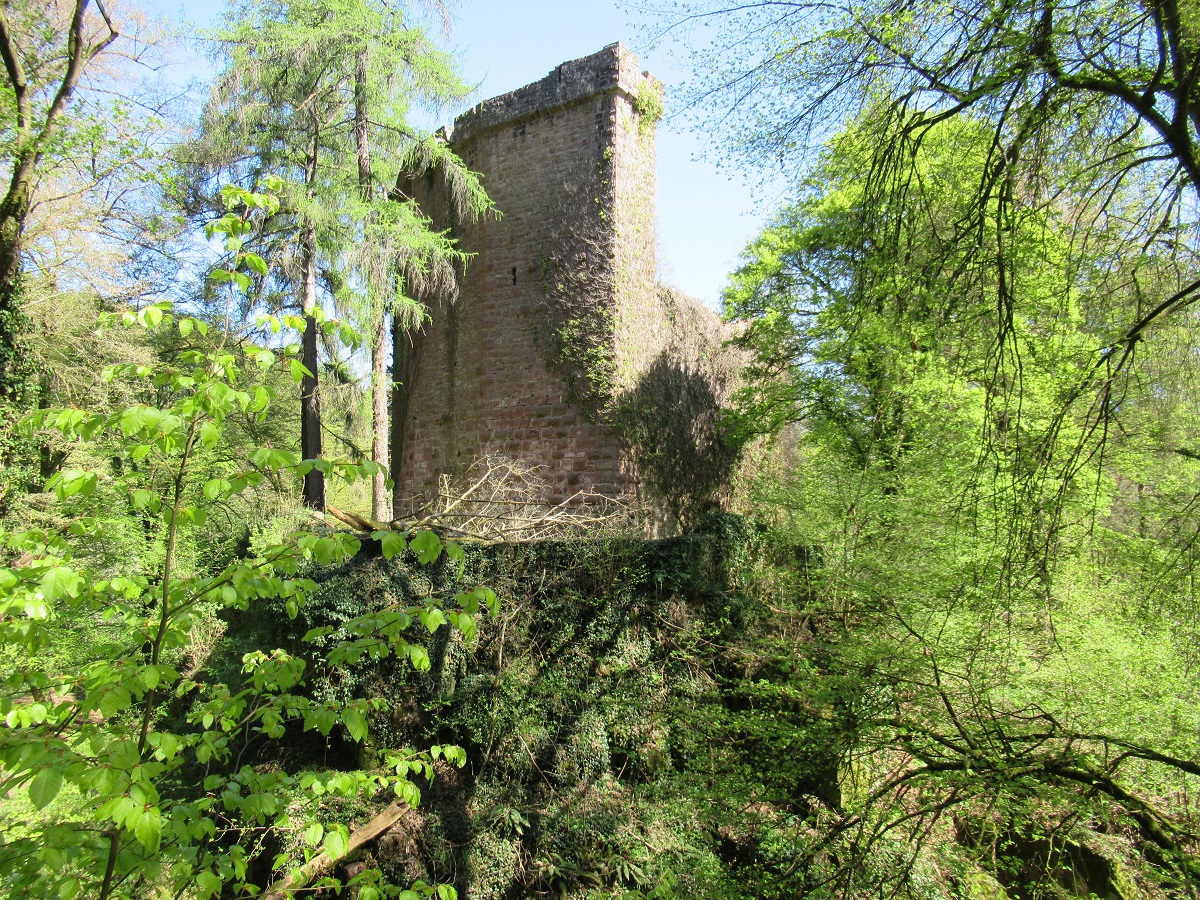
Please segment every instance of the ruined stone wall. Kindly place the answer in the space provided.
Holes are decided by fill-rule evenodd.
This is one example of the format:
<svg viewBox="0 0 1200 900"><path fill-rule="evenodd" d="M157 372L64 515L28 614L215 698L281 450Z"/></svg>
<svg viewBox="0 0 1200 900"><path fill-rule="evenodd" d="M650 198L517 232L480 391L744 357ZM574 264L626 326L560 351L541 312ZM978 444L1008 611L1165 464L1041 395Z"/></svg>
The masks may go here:
<svg viewBox="0 0 1200 900"><path fill-rule="evenodd" d="M618 433L601 415L620 373L623 347L641 344L636 309L654 296L654 122L662 89L626 48L616 43L591 56L560 65L542 81L481 104L459 117L450 135L451 144L471 169L478 172L502 217L462 226L449 215L449 205L431 179L417 186L420 203L439 226L451 228L463 249L475 255L467 266L458 302L433 308L431 322L417 335L398 335L393 462L397 516L436 491L439 475L460 476L479 455L497 454L540 466L555 502L584 490L612 497L630 497L637 488Z"/></svg>

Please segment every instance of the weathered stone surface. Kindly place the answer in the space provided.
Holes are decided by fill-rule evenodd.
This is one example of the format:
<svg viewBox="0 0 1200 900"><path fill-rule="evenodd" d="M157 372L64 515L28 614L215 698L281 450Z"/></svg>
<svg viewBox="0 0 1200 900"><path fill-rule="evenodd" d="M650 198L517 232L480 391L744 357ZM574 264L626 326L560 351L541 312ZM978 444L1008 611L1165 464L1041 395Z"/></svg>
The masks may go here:
<svg viewBox="0 0 1200 900"><path fill-rule="evenodd" d="M482 179L501 216L469 224L455 219L446 186L430 175L412 184L412 193L438 228L447 229L471 256L455 303L432 303L431 320L418 334L397 334L397 391L393 402L395 509L400 517L434 494L443 475L454 480L483 455L507 457L535 467L549 488L544 500L557 503L578 494L658 503L666 485L656 485L621 423L631 399L645 420L649 394L657 400L650 417L697 416L685 390L675 400L643 382L674 359L684 382L703 381L701 395L720 401L726 386L709 362L720 355L721 327L714 314L697 304L688 305L655 284L655 123L662 110L662 87L622 44L612 44L595 54L560 65L541 81L476 105L445 131L455 151ZM685 430L712 444L711 428ZM666 451L689 460L695 448ZM664 451L656 445L651 455L661 462ZM681 521L679 509L663 519ZM649 442L639 423L638 439Z"/></svg>

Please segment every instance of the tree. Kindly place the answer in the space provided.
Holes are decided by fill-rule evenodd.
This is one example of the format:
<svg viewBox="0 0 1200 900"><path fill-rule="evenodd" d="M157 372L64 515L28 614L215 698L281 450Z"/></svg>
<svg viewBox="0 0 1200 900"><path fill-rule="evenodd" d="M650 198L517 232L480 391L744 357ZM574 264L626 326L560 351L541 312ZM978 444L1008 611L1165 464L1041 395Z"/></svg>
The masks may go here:
<svg viewBox="0 0 1200 900"><path fill-rule="evenodd" d="M830 144L793 202L749 248L726 294L727 314L746 321L737 339L751 360L736 420L744 437L791 429L793 467L762 479L754 496L779 529L818 550L824 565L809 577L814 597L798 604L817 623L805 656L822 661L820 677L792 684L805 698L844 697L832 714L844 739L842 799L798 857L804 890L848 896L869 888L916 892L932 866L964 882L980 870L1023 892L1054 891L1090 842L1088 818L1129 841L1137 856L1112 855L1102 866L1129 866L1165 889L1187 897L1200 869L1190 837L1200 810L1171 801L1199 775L1194 717L1147 718L1146 708L1196 704L1187 672L1194 642L1195 599L1188 588L1200 472L1175 452L1200 437L1194 373L1178 366L1176 346L1194 343L1195 325L1185 310L1156 326L1156 344L1139 350L1137 378L1124 385L1101 456L1079 464L1096 421L1093 399L1083 394L1116 316L1133 305L1114 285L1134 266L1143 285L1175 278L1175 255L1151 250L1123 259L1137 221L1091 228L1085 248L1077 235L1098 201L1083 195L1045 204L1034 190L991 198L980 208L976 188L990 164L994 132L987 118L951 117L926 130L919 148L893 168L885 189L859 176L888 135L889 114L874 108ZM1136 209L1142 186L1132 174L1129 189L1102 202ZM1095 689L1104 680L1120 700ZM1103 660L1122 660L1118 677Z"/></svg>
<svg viewBox="0 0 1200 900"><path fill-rule="evenodd" d="M34 185L44 159L54 152L75 94L88 67L118 39L119 33L103 1L97 0L93 14L89 14L90 0L76 0L72 3L5 3L0 9L0 54L7 76L5 138L9 168L8 188L0 202L0 397L9 398L17 394L22 382L18 346L23 327L20 293L22 237L30 207Z"/></svg>
<svg viewBox="0 0 1200 900"><path fill-rule="evenodd" d="M301 173L306 195L287 207L296 214L301 308L309 312L318 304L319 283L324 280L335 300L357 306L371 343L372 372L373 456L382 467L387 463L387 315L401 299L404 283L397 270L403 259L417 260L417 268L461 260L450 239L435 231L411 199L396 192L399 181L432 167L440 170L457 188L461 205L478 215L488 204L477 180L448 149L417 133L405 122L414 103L438 105L466 95L449 57L430 43L416 14L406 7L369 0L349 2L263 0L243 5L220 38L230 63L215 91L205 125L213 141L225 145L212 157L230 170ZM302 442L306 459L320 454L320 415L316 405L317 346L313 327L303 362L313 376L303 387ZM390 519L382 469L372 490L375 518ZM321 491L315 475L306 486L306 502L320 507Z"/></svg>
<svg viewBox="0 0 1200 900"><path fill-rule="evenodd" d="M705 63L700 86L711 110L720 110L734 152L758 161L779 160L789 167L809 159L823 140L868 108L888 116L864 175L882 193L903 187L901 172L937 123L959 116L986 123L993 137L974 195L976 210L1032 193L1048 204L1064 198L1090 197L1089 218L1078 222L1077 243L1086 246L1090 227L1102 229L1115 216L1135 219L1129 238L1172 255L1179 269L1177 282L1142 286L1132 266L1131 304L1113 324L1097 360L1101 396L1111 376L1120 375L1156 322L1188 307L1200 294L1200 285L1187 275L1196 251L1191 230L1200 166L1196 145L1200 123L1194 112L1200 76L1195 50L1198 24L1189 5L1151 2L1112 4L1027 0L944 5L917 0L896 3L826 4L764 2L732 7L717 3L693 9L686 22L721 22L722 38L701 53ZM1152 202L1130 204L1124 188L1134 182L1151 192ZM1003 268L1012 256L999 234L994 265ZM996 341L1005 339L1006 299L1001 297ZM983 227L978 217L963 223L964 236ZM1073 165L1050 164L1068 157Z"/></svg>

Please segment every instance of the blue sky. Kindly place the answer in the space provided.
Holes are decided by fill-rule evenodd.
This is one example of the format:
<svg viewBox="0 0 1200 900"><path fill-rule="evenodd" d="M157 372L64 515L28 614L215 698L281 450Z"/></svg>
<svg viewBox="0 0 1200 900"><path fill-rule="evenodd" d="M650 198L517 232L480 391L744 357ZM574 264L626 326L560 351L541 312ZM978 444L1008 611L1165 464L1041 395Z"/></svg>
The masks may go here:
<svg viewBox="0 0 1200 900"><path fill-rule="evenodd" d="M658 234L661 278L716 307L721 289L742 248L757 231L779 195L779 185L753 191L744 182L716 169L713 163L698 159L711 140L687 131L678 115L678 88L687 76L685 50L669 41L658 41L655 50L644 47L647 16L607 0L511 0L461 0L454 4L454 27L445 44L459 55L465 80L478 86L473 102L501 94L542 78L560 62L587 55L617 40L635 50L643 65L667 85L668 116L660 126L658 138ZM145 0L149 10L176 21L185 18L201 26L211 24L225 5L218 0ZM198 47L176 72L205 77L209 70ZM462 110L454 108L441 117L448 122Z"/></svg>

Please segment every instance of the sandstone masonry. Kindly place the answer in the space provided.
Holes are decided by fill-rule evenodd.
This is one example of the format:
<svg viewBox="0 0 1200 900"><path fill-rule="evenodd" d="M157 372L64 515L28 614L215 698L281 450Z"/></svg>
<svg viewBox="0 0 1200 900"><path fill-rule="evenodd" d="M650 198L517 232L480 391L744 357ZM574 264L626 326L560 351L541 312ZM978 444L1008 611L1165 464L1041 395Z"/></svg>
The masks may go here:
<svg viewBox="0 0 1200 900"><path fill-rule="evenodd" d="M560 65L541 81L482 103L457 118L446 139L471 169L478 172L501 217L468 224L454 220L446 188L428 174L412 190L437 227L450 229L462 249L471 254L456 303L431 303L431 320L418 334L397 330L392 452L396 515L403 515L436 492L439 476L459 477L484 453L513 458L538 467L555 503L582 491L626 500L639 493L638 470L613 415L615 398L634 389L640 376L671 344L676 315L655 284L655 122L662 111L662 87L622 44L611 44L596 54Z"/></svg>

